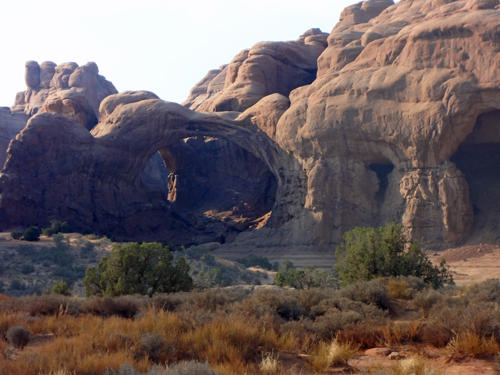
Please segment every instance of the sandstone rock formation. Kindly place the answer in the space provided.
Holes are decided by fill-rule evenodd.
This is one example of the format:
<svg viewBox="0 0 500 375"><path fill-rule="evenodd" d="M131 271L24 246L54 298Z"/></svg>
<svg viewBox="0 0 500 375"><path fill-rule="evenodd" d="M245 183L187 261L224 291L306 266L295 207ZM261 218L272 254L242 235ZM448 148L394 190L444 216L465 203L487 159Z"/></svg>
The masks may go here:
<svg viewBox="0 0 500 375"><path fill-rule="evenodd" d="M43 106L49 96L64 90L71 90L82 94L86 99L93 110L96 118L98 116L99 106L100 102L107 96L118 92L112 83L106 80L100 73L97 66L93 61L81 66L73 62L64 63L59 65L49 61L44 62L40 65L35 61L27 61L25 67L25 79L27 87L26 91L18 93L16 97L15 102L11 109L14 112L23 112L31 116L37 113Z"/></svg>
<svg viewBox="0 0 500 375"><path fill-rule="evenodd" d="M23 113L12 113L8 107L0 107L0 165L4 166L7 156L6 151L11 140L15 138L18 133L24 128L28 120L28 116Z"/></svg>
<svg viewBox="0 0 500 375"><path fill-rule="evenodd" d="M294 42L260 43L236 56L230 64L210 72L192 91L184 106L163 102L149 92L131 92L108 96L101 104L99 122L90 134L73 119L47 113L33 117L9 150L9 158L0 179L0 224L40 224L56 218L70 220L75 227L114 232L120 239L173 241L182 244L218 241L234 241L228 246L330 248L339 242L343 233L356 226L379 226L388 221L401 221L409 235L434 248L458 243L481 233L489 233L498 242L500 198L500 177L497 166L500 159L500 81L497 73L500 66L500 0L402 0L395 5L391 0L372 0L348 7L328 36L313 28ZM158 151L170 172L168 198L164 190L151 188L140 179L146 163ZM217 189L227 183L236 188L232 198L224 202ZM239 206L250 205L248 211L231 208L225 217L218 215L240 197ZM29 66L29 83L37 84L36 66ZM272 211L262 222L259 218L272 204ZM43 189L30 188L40 183ZM197 156L204 164L194 162Z"/></svg>
<svg viewBox="0 0 500 375"><path fill-rule="evenodd" d="M29 118L39 112L58 113L74 119L90 131L98 122L98 109L101 101L108 95L118 93L113 84L100 75L96 63L90 62L80 67L75 63L63 63L58 66L52 62L44 62L40 65L35 61L28 61L25 65L25 79L27 90L16 95L15 102L11 109L4 108L0 110L0 130L2 137L0 144L0 167L4 165L6 158L6 153L9 143L25 126Z"/></svg>

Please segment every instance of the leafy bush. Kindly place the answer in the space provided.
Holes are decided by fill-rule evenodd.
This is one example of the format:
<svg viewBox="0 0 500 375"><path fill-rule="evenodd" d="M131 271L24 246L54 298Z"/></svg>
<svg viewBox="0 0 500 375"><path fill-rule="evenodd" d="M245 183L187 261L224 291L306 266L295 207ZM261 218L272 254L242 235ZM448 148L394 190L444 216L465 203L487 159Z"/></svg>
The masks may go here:
<svg viewBox="0 0 500 375"><path fill-rule="evenodd" d="M25 347L29 342L31 335L30 331L21 326L15 326L8 329L6 335L7 341L16 348L21 349Z"/></svg>
<svg viewBox="0 0 500 375"><path fill-rule="evenodd" d="M21 233L23 232L17 231L13 231L10 233L12 238L17 240L21 238L23 234Z"/></svg>
<svg viewBox="0 0 500 375"><path fill-rule="evenodd" d="M34 241L38 241L40 237L40 232L38 227L32 226L25 230L23 234L23 240L32 242Z"/></svg>
<svg viewBox="0 0 500 375"><path fill-rule="evenodd" d="M52 221L50 227L46 228L45 227L42 231L43 234L49 237L53 236L54 234L63 233L68 233L72 232L70 227L66 221Z"/></svg>
<svg viewBox="0 0 500 375"><path fill-rule="evenodd" d="M31 264L24 264L21 268L21 272L26 275L31 274L35 272L35 267Z"/></svg>
<svg viewBox="0 0 500 375"><path fill-rule="evenodd" d="M344 286L360 280L370 280L378 277L403 276L412 276L419 277L436 289L447 283L452 283L453 279L444 259L441 262L440 266L433 266L429 259L416 242L408 241L402 233L402 225L389 222L385 227L377 229L371 228L356 228L344 234L344 241L336 251L337 262L335 267Z"/></svg>
<svg viewBox="0 0 500 375"><path fill-rule="evenodd" d="M67 283L65 281L61 280L57 282L56 282L52 288L52 294L68 296L72 295L71 294L70 290Z"/></svg>
<svg viewBox="0 0 500 375"><path fill-rule="evenodd" d="M189 274L189 266L183 257L179 258L176 265L172 264L173 257L168 248L158 243L130 243L125 245L115 245L110 257L106 256L102 258L97 268L88 268L83 282L87 296L100 295L113 296L131 294L145 294L150 295L157 293L188 291L193 288L193 282Z"/></svg>

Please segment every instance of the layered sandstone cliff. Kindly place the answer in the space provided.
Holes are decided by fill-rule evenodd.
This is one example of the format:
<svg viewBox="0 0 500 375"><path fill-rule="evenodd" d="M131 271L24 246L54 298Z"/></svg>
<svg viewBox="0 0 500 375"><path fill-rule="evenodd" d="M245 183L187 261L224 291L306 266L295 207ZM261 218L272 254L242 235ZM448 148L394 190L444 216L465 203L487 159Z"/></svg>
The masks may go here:
<svg viewBox="0 0 500 375"><path fill-rule="evenodd" d="M214 241L233 241L233 246L245 245L262 247L305 246L325 247L339 242L343 232L357 226L378 226L388 221L401 221L409 235L433 247L455 244L480 233L496 241L500 195L496 192L500 182L496 161L500 159L500 131L497 114L500 109L500 53L500 5L498 0L402 0L395 5L391 0L370 0L347 8L329 36L312 29L293 42L265 42L243 51L229 64L211 72L193 89L184 106L165 102L148 92L129 92L109 96L101 103L99 122L90 133L75 119L47 113L34 116L9 149L9 158L0 179L0 222L7 224L41 224L56 218L70 220L75 227L116 233L120 239L175 241L182 244ZM158 151L171 172L168 193L149 187L140 177L147 161ZM209 161L216 149L225 174L221 175ZM226 202L217 187L235 190ZM201 154L207 170L192 162ZM272 212L263 222L260 218L272 206ZM232 181L225 178L233 170ZM33 189L35 182L44 188ZM218 213L230 210L225 217Z"/></svg>

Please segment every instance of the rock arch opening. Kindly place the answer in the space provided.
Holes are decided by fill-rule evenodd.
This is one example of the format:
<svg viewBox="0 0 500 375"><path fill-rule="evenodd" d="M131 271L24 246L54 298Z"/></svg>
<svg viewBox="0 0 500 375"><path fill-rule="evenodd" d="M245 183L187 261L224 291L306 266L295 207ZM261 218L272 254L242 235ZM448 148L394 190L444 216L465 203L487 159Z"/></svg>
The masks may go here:
<svg viewBox="0 0 500 375"><path fill-rule="evenodd" d="M168 177L170 173L166 168L165 164L160 155L158 151L151 156L146 165L146 166L141 175L141 180L144 184L150 188L162 191L167 198L169 193L168 186Z"/></svg>
<svg viewBox="0 0 500 375"><path fill-rule="evenodd" d="M249 228L260 228L269 218L275 202L278 184L276 177L265 162L250 152L229 140L206 136L196 136L182 139L161 149L150 158L140 179L149 187L157 190L163 188L174 211L188 222L197 231L203 234L203 241L210 242L217 241L222 243L232 241L238 233ZM163 165L162 172L159 164L160 160ZM168 187L164 188L165 177Z"/></svg>
<svg viewBox="0 0 500 375"><path fill-rule="evenodd" d="M473 205L474 217L472 236L481 234L482 240L500 242L500 126L500 110L495 110L483 114L479 116L472 132L460 146L454 155L450 159L464 174L469 187L470 197Z"/></svg>

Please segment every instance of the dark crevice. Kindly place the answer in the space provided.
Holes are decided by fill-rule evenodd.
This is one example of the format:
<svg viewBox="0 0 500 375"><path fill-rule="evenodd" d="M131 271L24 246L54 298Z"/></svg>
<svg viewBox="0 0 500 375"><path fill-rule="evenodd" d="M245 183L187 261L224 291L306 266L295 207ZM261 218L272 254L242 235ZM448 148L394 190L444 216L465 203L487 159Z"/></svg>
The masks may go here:
<svg viewBox="0 0 500 375"><path fill-rule="evenodd" d="M389 183L388 175L394 170L394 165L389 162L387 163L373 163L368 166L368 168L376 173L379 180L379 189L376 194L374 198L380 204L384 202L385 196Z"/></svg>

